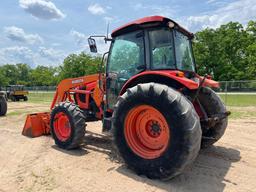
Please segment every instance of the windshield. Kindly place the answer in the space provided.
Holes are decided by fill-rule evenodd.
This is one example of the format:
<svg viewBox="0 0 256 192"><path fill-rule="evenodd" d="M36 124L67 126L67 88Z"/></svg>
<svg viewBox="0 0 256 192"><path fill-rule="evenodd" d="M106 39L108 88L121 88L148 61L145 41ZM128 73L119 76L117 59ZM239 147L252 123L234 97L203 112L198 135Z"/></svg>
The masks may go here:
<svg viewBox="0 0 256 192"><path fill-rule="evenodd" d="M151 64L151 68L154 69L177 69L187 71L195 71L194 63L192 53L191 42L188 38L188 37L179 32L175 30L171 30L168 28L163 28L161 29L156 29L149 31L150 44Z"/></svg>

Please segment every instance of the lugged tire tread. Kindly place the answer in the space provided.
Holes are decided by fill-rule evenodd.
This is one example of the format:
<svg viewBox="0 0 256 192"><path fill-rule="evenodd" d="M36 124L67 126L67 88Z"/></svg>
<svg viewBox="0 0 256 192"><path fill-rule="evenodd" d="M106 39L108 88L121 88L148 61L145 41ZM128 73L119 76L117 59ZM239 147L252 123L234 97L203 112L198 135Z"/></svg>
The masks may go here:
<svg viewBox="0 0 256 192"><path fill-rule="evenodd" d="M83 140L85 133L85 128L86 126L85 121L85 117L79 107L73 103L69 102L62 102L55 106L56 107L52 110L51 117L51 123L50 121L51 129L51 133L55 141L56 145L60 147L61 148L67 149L71 149L78 148L81 144L83 141ZM54 117L57 112L59 112L60 109L62 113L63 112L65 111L71 116L73 123L73 130L72 128L73 134L71 134L72 139L71 137L67 142L60 142L54 133L53 124ZM71 125L72 127L72 122Z"/></svg>
<svg viewBox="0 0 256 192"><path fill-rule="evenodd" d="M116 104L115 109L113 115L113 128L112 130L114 138L113 137L115 147L118 151L119 156L121 156L129 167L134 170L138 174L143 174L151 178L165 179L169 179L181 173L185 167L192 163L197 156L200 149L201 139L201 129L199 119L190 102L187 98L178 92L168 86L156 83L149 83L145 84L139 84L131 88L127 89L126 93L119 97L118 101ZM168 160L167 155L162 157L163 159L155 162L142 159L139 163L141 165L136 164L134 161L137 157L128 157L133 154L129 151L127 151L127 146L124 141L120 140L120 131L121 127L118 127L120 121L123 121L123 114L126 107L137 98L139 98L138 96L142 97L146 99L157 99L168 100L168 103L161 104L162 107L166 107L177 111L176 115L178 119L182 119L182 121L193 121L190 125L183 122L179 123L182 125L179 130L182 138L178 143L183 147L178 150L180 154L180 157L175 157L177 161L170 159L170 163L174 164L168 171L166 167L169 167L169 165L165 165L166 170L162 170L162 165L156 168L156 164L161 164L161 160L164 162Z"/></svg>

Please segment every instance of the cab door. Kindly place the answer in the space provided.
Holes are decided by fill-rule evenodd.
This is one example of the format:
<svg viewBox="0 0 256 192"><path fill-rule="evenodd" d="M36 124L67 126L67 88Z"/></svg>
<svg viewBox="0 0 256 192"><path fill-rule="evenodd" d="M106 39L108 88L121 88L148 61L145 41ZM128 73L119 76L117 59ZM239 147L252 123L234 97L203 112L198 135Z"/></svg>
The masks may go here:
<svg viewBox="0 0 256 192"><path fill-rule="evenodd" d="M106 74L106 78L107 108L113 109L120 91L122 87L129 78L140 72L144 69L145 63L144 35L143 31L137 31L129 33L116 37L112 43L108 59L107 69Z"/></svg>

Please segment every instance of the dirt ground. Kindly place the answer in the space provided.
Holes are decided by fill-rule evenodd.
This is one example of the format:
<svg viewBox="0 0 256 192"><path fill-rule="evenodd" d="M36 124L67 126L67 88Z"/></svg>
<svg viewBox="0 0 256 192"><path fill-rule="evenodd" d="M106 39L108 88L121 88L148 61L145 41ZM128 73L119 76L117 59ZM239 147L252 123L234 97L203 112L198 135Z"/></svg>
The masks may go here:
<svg viewBox="0 0 256 192"><path fill-rule="evenodd" d="M17 191L72 191L77 192L82 191L99 192L103 191L120 192L131 192L144 191L148 192L163 191L169 191L173 192L178 191L215 192L228 191L251 192L256 190L256 117L230 120L228 128L223 138L212 147L201 151L198 157L191 167L181 175L169 181L151 180L145 177L138 176L128 169L123 164L116 161L115 155L111 150L111 141L105 136L101 134L101 122L88 123L87 129L88 131L82 149L71 151L65 151L56 147L50 136L45 136L32 139L22 136L21 133L26 115L24 113L44 111L48 109L48 104L32 104L19 102L21 103L9 103L9 107L8 116L0 118L0 192L8 191L12 192ZM256 108L249 108L256 112Z"/></svg>

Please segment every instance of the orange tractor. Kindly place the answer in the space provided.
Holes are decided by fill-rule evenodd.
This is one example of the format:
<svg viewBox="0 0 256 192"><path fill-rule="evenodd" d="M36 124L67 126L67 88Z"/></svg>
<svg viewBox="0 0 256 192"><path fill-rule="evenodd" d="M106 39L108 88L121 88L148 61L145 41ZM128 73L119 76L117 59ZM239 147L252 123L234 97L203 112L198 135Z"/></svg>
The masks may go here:
<svg viewBox="0 0 256 192"><path fill-rule="evenodd" d="M84 137L86 122L102 120L103 124L103 131L111 133L115 145L127 165L138 174L142 174L152 178L169 179L182 172L196 158L201 147L206 147L213 144L222 137L227 126L229 113L220 99L210 87L215 88L219 87L219 83L211 79L210 75L201 76L196 73L196 69L191 42L193 38L193 34L189 32L172 20L161 16L152 16L140 19L127 24L113 31L110 38L105 37L105 41L110 41L111 45L106 62L106 67L103 66L105 54L99 67L99 74L63 80L58 86L51 107L51 113L44 113L28 115L23 131L23 135L34 137L51 133L56 145L67 150L79 147ZM91 52L97 52L96 42L94 38L100 36L91 36L88 40Z"/></svg>

